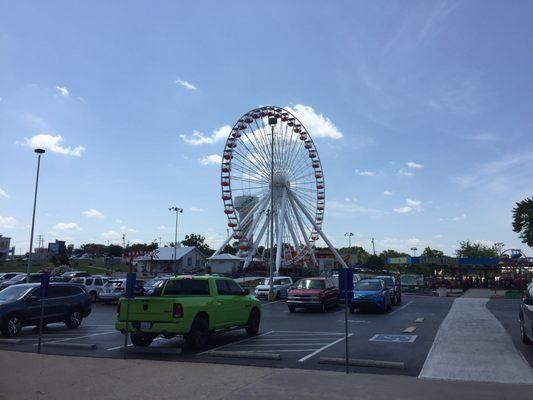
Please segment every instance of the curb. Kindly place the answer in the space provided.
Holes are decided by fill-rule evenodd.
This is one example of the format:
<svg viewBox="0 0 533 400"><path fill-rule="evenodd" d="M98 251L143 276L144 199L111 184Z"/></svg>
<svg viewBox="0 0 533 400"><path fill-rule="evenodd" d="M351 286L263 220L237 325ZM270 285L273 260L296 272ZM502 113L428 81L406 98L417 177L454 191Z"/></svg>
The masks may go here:
<svg viewBox="0 0 533 400"><path fill-rule="evenodd" d="M42 346L50 347L63 348L67 348L86 350L93 350L97 348L96 344L73 343L54 342L44 342L46 343L42 343Z"/></svg>
<svg viewBox="0 0 533 400"><path fill-rule="evenodd" d="M404 362L382 361L377 360L359 359L349 359L347 363L351 366L368 367L382 368L393 369L405 369L405 365ZM346 361L344 358L320 357L318 362L321 364L342 365L346 365Z"/></svg>
<svg viewBox="0 0 533 400"><path fill-rule="evenodd" d="M210 351L203 354L204 355L216 357L242 358L249 359L254 359L275 360L281 360L281 354L259 352L245 351Z"/></svg>

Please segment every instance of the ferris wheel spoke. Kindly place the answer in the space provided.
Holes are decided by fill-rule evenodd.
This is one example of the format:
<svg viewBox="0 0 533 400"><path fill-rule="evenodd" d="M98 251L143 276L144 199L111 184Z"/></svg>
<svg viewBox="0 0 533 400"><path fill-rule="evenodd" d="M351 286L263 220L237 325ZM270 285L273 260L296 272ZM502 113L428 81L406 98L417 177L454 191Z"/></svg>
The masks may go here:
<svg viewBox="0 0 533 400"><path fill-rule="evenodd" d="M286 206L287 194L286 190L282 190L281 201L281 207L280 212L277 219L278 223L277 230L278 228L278 236L276 254L276 271L278 274L281 264L281 256L283 245L283 235L282 235L284 228L285 214Z"/></svg>
<svg viewBox="0 0 533 400"><path fill-rule="evenodd" d="M268 169L269 163L268 158L264 152L257 148L255 143L248 136L248 132L246 131L242 131L244 132L246 137L254 149L255 154L256 154L261 158L263 166L267 169ZM247 150L249 154L254 154L248 148L245 144L241 136L240 141ZM251 127L248 124L248 128L252 131L252 135L254 133ZM254 139L255 139L255 135L254 134Z"/></svg>
<svg viewBox="0 0 533 400"><path fill-rule="evenodd" d="M243 265L243 270L247 268L252 260L257 251L267 227L268 227L269 219L265 217L265 220L254 244L252 249L248 255Z"/></svg>
<svg viewBox="0 0 533 400"><path fill-rule="evenodd" d="M294 203L290 196L289 197L289 201L291 205L291 208L295 216L297 224L304 238L306 247L312 260L314 264L314 265L318 265L317 261L314 254L312 247L307 235L307 230L299 216Z"/></svg>
<svg viewBox="0 0 533 400"><path fill-rule="evenodd" d="M234 151L235 154L248 162L252 164L259 170L268 170L267 166L264 164L262 160L256 157L248 157L235 148ZM251 155L254 153L249 153L247 154Z"/></svg>
<svg viewBox="0 0 533 400"><path fill-rule="evenodd" d="M232 170L232 177L235 176L234 173L235 171L241 174L240 178L245 179L248 177L252 177L255 179L265 183L268 183L270 179L259 173L249 168L238 166L234 166Z"/></svg>
<svg viewBox="0 0 533 400"><path fill-rule="evenodd" d="M235 169L246 170L252 174L258 174L266 178L267 179L269 179L270 175L263 168L259 169L252 169L249 162L247 157L246 160L248 162L244 162L244 158L239 156L240 157L235 157L234 156L232 165ZM235 162L239 165L233 165Z"/></svg>

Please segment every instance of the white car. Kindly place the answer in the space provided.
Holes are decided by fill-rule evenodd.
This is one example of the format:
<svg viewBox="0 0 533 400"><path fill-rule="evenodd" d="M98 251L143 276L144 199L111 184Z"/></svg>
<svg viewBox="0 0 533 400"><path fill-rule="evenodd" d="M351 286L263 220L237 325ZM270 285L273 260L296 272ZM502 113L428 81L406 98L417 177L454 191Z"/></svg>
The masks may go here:
<svg viewBox="0 0 533 400"><path fill-rule="evenodd" d="M293 281L291 277L285 276L279 276L273 278L273 291L276 299L279 299L283 297L287 297L287 292L291 289L293 285ZM268 295L270 288L270 278L265 278L261 284L256 287L254 293L256 297L260 299L263 298L268 299Z"/></svg>
<svg viewBox="0 0 533 400"><path fill-rule="evenodd" d="M109 277L95 276L89 277L79 277L73 278L70 282L84 285L88 293L92 296L92 300L95 301L99 299L101 292L102 294L103 287L110 279Z"/></svg>

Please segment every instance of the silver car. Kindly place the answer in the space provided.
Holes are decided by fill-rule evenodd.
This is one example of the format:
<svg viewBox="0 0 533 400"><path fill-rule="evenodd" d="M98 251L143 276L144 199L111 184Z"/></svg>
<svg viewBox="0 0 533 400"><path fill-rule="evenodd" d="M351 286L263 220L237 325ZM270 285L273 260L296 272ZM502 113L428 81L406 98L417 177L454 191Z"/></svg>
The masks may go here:
<svg viewBox="0 0 533 400"><path fill-rule="evenodd" d="M293 284L292 278L287 276L279 276L273 278L273 291L276 299L279 299L283 297L287 297L288 291L292 288ZM257 298L262 299L262 298L267 299L270 288L270 278L265 278L263 282L260 285L256 286L254 294Z"/></svg>
<svg viewBox="0 0 533 400"><path fill-rule="evenodd" d="M533 344L533 283L531 283L525 292L523 300L520 309L519 315L521 336L522 340L524 344Z"/></svg>

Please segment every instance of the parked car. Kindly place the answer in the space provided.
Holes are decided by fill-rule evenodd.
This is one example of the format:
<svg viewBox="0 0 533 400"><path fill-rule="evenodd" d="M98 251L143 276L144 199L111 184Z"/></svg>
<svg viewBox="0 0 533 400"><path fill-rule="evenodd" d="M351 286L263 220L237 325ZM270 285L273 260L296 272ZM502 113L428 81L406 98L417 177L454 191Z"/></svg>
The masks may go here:
<svg viewBox="0 0 533 400"><path fill-rule="evenodd" d="M265 277L253 276L249 277L245 277L237 278L233 279L240 285L243 290L247 291L251 294L254 294L255 292L256 287L261 284L264 281Z"/></svg>
<svg viewBox="0 0 533 400"><path fill-rule="evenodd" d="M356 308L358 309L371 308L376 308L384 312L390 310L392 306L390 293L382 279L364 279L355 284L354 287L353 297L350 302L349 307L350 313L354 313Z"/></svg>
<svg viewBox="0 0 533 400"><path fill-rule="evenodd" d="M25 273L13 272L7 272L9 273L4 273L0 274L0 283L6 281L8 281L14 279L18 276L21 275L25 277L26 275Z"/></svg>
<svg viewBox="0 0 533 400"><path fill-rule="evenodd" d="M298 308L319 308L322 312L326 311L328 307L335 307L338 303L339 290L336 286L333 278L316 277L318 278L305 278L298 281L288 293L288 297L286 303L290 312L294 312Z"/></svg>
<svg viewBox="0 0 533 400"><path fill-rule="evenodd" d="M25 283L27 283L27 274L19 274L14 278L10 280L0 282L0 290L2 290L8 287L13 285L17 285ZM29 283L40 283L41 281L42 273L31 273L29 279Z"/></svg>
<svg viewBox="0 0 533 400"><path fill-rule="evenodd" d="M288 291L292 288L293 282L292 278L287 276L279 276L273 278L273 291L276 299L280 299L283 297L287 297ZM264 278L263 282L255 287L255 296L260 299L268 299L268 295L270 288L270 278Z"/></svg>
<svg viewBox="0 0 533 400"><path fill-rule="evenodd" d="M69 282L71 279L79 277L89 277L92 275L91 274L85 271L67 271L61 275L52 278L51 281L60 282Z"/></svg>
<svg viewBox="0 0 533 400"><path fill-rule="evenodd" d="M525 292L522 303L520 307L519 316L521 337L524 344L529 344L529 345L533 343L533 283L531 283Z"/></svg>
<svg viewBox="0 0 533 400"><path fill-rule="evenodd" d="M41 313L41 307L40 284L32 283L24 283L19 285L14 285L0 291L0 330L4 335L9 337L18 335L24 326L38 325ZM91 305L89 297L83 286L69 283L51 283L49 288L48 295L44 303L44 324L59 322L63 322L71 329L79 327L83 319L91 313Z"/></svg>
<svg viewBox="0 0 533 400"><path fill-rule="evenodd" d="M164 276L160 277L156 277L148 281L143 284L142 295L145 296L154 296L159 295L161 294L161 290L164 285L164 284L168 279L170 277Z"/></svg>
<svg viewBox="0 0 533 400"><path fill-rule="evenodd" d="M374 278L383 280L387 289L389 289L389 293L391 297L391 301L392 305L395 305L401 303L401 285L399 281L393 276L377 276Z"/></svg>
<svg viewBox="0 0 533 400"><path fill-rule="evenodd" d="M102 291L104 286L110 279L109 277L95 276L89 277L76 277L71 279L70 282L79 284L83 285L91 297L92 301L95 301L99 299L99 296Z"/></svg>
<svg viewBox="0 0 533 400"><path fill-rule="evenodd" d="M126 278L121 278L119 279L110 279L102 288L102 290L99 294L99 298L106 304L117 301L125 294L126 286ZM144 281L140 280L136 280L135 296L142 296L143 292L143 287Z"/></svg>
<svg viewBox="0 0 533 400"><path fill-rule="evenodd" d="M210 335L216 331L239 328L245 328L249 336L255 336L259 330L261 305L259 300L242 290L236 282L228 278L205 275L203 276L183 276L171 277L165 284L160 297L145 297L131 300L130 307L130 320L128 328L133 346L149 346L156 337L161 334L167 339L177 335L183 335L187 349L200 349L206 346ZM118 321L115 328L124 333L126 328L126 314L125 299L121 299L118 308Z"/></svg>

